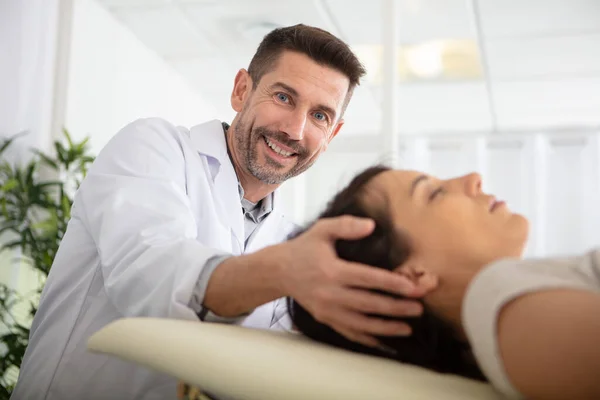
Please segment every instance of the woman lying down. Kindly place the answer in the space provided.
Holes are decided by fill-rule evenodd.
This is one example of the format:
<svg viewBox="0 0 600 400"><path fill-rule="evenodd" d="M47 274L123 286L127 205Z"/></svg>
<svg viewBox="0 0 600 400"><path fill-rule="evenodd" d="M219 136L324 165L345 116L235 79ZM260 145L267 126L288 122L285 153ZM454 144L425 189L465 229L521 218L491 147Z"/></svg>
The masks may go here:
<svg viewBox="0 0 600 400"><path fill-rule="evenodd" d="M377 225L371 235L358 241L338 241L335 248L341 258L387 269L394 269L430 292L423 298L424 314L420 317L405 320L413 329L410 337L380 337L381 348L371 348L352 342L314 319L293 299L289 299L289 310L296 328L315 340L358 352L377 355L443 372L489 381L510 398L553 399L600 399L600 250L578 257L556 259L520 260L528 235L528 221L522 216L511 212L506 205L481 191L481 178L475 174L444 181L415 172L393 170L383 167L373 167L360 174L332 200L320 218L349 214L373 219Z"/></svg>
<svg viewBox="0 0 600 400"><path fill-rule="evenodd" d="M289 310L296 328L315 340L358 352L381 356L439 371L489 381L510 398L589 400L600 400L600 251L573 258L519 261L527 239L528 223L524 217L510 212L506 205L481 192L481 178L475 174L451 180L443 181L415 172L391 170L384 167L372 167L360 174L332 200L320 219L347 214L374 219L376 227L371 235L358 241L337 241L336 250L341 258L391 270L395 269L429 292L423 299L425 313L421 317L403 320L413 328L410 337L380 337L381 349L367 347L350 341L312 318L299 303L289 299ZM182 383L178 398L203 399L201 392Z"/></svg>

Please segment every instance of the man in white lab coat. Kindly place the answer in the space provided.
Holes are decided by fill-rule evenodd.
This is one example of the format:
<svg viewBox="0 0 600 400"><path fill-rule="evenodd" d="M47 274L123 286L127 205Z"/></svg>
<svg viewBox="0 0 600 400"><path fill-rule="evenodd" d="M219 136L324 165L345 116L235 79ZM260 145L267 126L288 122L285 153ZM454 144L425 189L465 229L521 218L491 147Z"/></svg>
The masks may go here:
<svg viewBox="0 0 600 400"><path fill-rule="evenodd" d="M326 32L302 25L275 30L264 38L247 70L237 72L230 102L237 114L230 126L213 120L187 130L159 119L136 120L115 135L98 156L75 199L71 220L49 276L33 323L30 340L13 400L123 399L167 399L176 396L176 380L117 359L86 351L87 338L110 322L123 317L155 317L229 323L261 328L289 328L283 297L293 296L320 320L351 339L376 346L375 335L409 335L406 325L375 318L364 318L364 313L404 316L420 314L419 304L366 293L354 288L371 288L412 296L422 295L398 274L344 262L336 257L333 244L337 238L359 238L371 232L372 222L347 218L319 222L304 235L283 243L294 227L281 213L275 190L285 180L309 169L343 125L343 113L365 69L344 43Z"/></svg>

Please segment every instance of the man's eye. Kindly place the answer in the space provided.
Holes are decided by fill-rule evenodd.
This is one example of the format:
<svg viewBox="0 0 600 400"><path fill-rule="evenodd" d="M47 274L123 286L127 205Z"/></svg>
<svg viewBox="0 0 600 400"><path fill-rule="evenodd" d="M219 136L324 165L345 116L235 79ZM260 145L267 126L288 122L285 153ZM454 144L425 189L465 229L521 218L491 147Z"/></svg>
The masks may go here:
<svg viewBox="0 0 600 400"><path fill-rule="evenodd" d="M321 121L325 121L327 120L327 116L324 113L320 112L315 112L314 115L317 120Z"/></svg>
<svg viewBox="0 0 600 400"><path fill-rule="evenodd" d="M289 97L286 94L282 93L278 93L277 96L278 100L285 103L289 101Z"/></svg>

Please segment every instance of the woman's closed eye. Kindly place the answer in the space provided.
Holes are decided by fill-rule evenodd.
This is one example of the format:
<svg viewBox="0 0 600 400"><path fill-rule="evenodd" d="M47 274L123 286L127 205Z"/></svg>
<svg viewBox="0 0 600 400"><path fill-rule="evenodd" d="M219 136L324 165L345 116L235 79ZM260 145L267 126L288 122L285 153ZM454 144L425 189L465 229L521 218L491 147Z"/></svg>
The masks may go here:
<svg viewBox="0 0 600 400"><path fill-rule="evenodd" d="M428 200L430 202L434 200L441 195L442 195L447 192L443 189L445 188L440 186L431 193Z"/></svg>

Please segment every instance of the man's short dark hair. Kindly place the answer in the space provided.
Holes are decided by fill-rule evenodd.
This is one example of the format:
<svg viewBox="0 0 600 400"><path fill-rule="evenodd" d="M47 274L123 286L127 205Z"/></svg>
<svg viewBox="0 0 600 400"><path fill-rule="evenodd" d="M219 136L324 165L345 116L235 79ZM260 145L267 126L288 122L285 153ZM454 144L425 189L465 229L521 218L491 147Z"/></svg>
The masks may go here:
<svg viewBox="0 0 600 400"><path fill-rule="evenodd" d="M285 51L290 51L304 54L317 63L339 71L349 78L350 83L343 107L344 111L349 101L355 87L360 84L360 79L365 75L366 71L363 65L345 42L328 32L322 29L301 24L275 29L264 37L250 63L248 71L253 81L253 87L255 88L263 76L274 69L281 54Z"/></svg>

